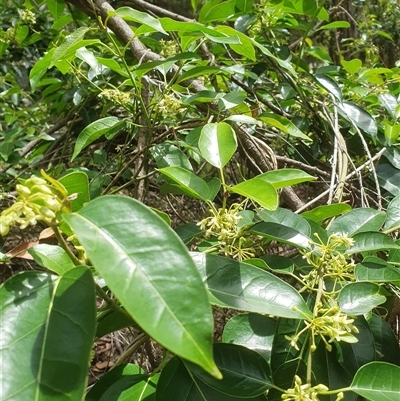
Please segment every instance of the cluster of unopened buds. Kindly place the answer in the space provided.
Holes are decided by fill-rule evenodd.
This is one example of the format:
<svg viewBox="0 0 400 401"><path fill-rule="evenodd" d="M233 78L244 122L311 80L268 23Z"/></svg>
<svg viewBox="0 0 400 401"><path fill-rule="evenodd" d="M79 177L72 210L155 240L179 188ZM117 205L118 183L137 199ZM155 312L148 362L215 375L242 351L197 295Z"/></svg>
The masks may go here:
<svg viewBox="0 0 400 401"><path fill-rule="evenodd" d="M233 203L229 209L223 208L216 209L211 207L210 211L210 215L197 224L205 231L204 238L216 238L218 241L217 250L222 254L239 260L239 261L255 257L257 250L263 250L257 238L243 227L240 227L239 223L242 217L239 213L242 209L242 204Z"/></svg>
<svg viewBox="0 0 400 401"><path fill-rule="evenodd" d="M21 180L16 186L16 190L18 195L15 203L0 214L0 235L7 235L12 225L19 225L20 229L24 229L29 226L34 226L39 221L43 221L50 225L57 225L57 215L62 209L67 207L68 199L68 195L67 191L61 184L47 176L43 171L42 174L46 179L35 176L33 176L25 180Z"/></svg>
<svg viewBox="0 0 400 401"><path fill-rule="evenodd" d="M129 93L123 92L117 89L104 89L99 95L100 98L104 98L118 105L124 106L131 103L131 97Z"/></svg>
<svg viewBox="0 0 400 401"><path fill-rule="evenodd" d="M297 350L299 350L297 343L302 333L309 330L311 334L311 351L316 351L315 337L318 336L324 341L326 349L330 352L332 349L331 343L335 341L340 342L354 343L358 341L356 337L351 333L359 333L358 328L353 324L354 319L342 312L338 306L327 307L323 308L321 304L317 316L308 321L306 319L304 328L293 336L285 336L286 339L290 341L291 345Z"/></svg>
<svg viewBox="0 0 400 401"><path fill-rule="evenodd" d="M287 390L281 397L283 400L304 401L319 401L318 394L325 393L330 390L324 384L318 384L317 386L311 387L311 384L307 383L302 385L302 381L300 377L296 375L295 378L295 384L293 388ZM341 401L344 397L343 392L337 393L336 401Z"/></svg>
<svg viewBox="0 0 400 401"><path fill-rule="evenodd" d="M303 258L308 262L313 269L308 275L303 276L303 279L311 286L315 285L318 279L319 273L319 269L323 269L323 274L325 278L330 277L334 279L349 280L354 280L354 263L349 256L345 254L345 250L349 248L354 244L354 240L347 236L334 233L330 235L326 244L316 235L320 242L312 242L310 245L312 246L312 250L303 254Z"/></svg>

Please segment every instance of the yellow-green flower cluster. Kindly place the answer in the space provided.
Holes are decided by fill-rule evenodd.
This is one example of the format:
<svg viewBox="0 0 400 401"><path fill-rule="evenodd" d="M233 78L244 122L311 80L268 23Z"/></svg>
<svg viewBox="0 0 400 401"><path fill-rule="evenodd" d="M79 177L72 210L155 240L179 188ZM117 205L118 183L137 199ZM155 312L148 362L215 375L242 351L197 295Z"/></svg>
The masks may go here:
<svg viewBox="0 0 400 401"><path fill-rule="evenodd" d="M104 89L99 95L100 98L104 98L116 104L123 106L125 106L131 102L131 97L129 93L126 93L121 91L117 89Z"/></svg>
<svg viewBox="0 0 400 401"><path fill-rule="evenodd" d="M162 39L160 41L161 48L161 52L160 52L164 57L168 57L176 55L179 51L177 43L174 41L166 41Z"/></svg>
<svg viewBox="0 0 400 401"><path fill-rule="evenodd" d="M317 386L311 387L311 384L307 383L302 385L302 381L300 377L296 375L295 378L295 384L293 388L287 390L281 397L283 400L304 401L319 401L318 394L325 393L330 390L324 384L318 384ZM336 401L341 401L344 397L343 392L337 393Z"/></svg>
<svg viewBox="0 0 400 401"><path fill-rule="evenodd" d="M210 209L211 216L207 217L197 224L205 231L204 238L216 238L218 242L217 250L224 255L240 260L244 260L250 258L255 257L257 250L262 250L259 239L238 224L243 217L238 212L242 210L241 204L234 203L229 209L222 208L216 209Z"/></svg>
<svg viewBox="0 0 400 401"><path fill-rule="evenodd" d="M43 173L41 173L51 180L50 183L46 180L37 176L33 176L26 180L22 180L16 186L16 190L18 194L17 200L12 206L5 210L0 215L0 235L7 235L12 225L19 225L20 229L24 229L29 226L34 226L39 221L43 221L50 225L56 224L57 213L66 205L68 195L66 189L60 184Z"/></svg>
<svg viewBox="0 0 400 401"><path fill-rule="evenodd" d="M334 234L330 235L326 244L315 234L318 238L320 242L312 242L313 249L303 254L304 257L313 269L309 274L302 277L310 286L314 286L318 279L320 268L323 272L323 276L341 280L354 280L354 269L355 265L348 255L345 254L345 250L349 248L354 244L354 240L345 235Z"/></svg>
<svg viewBox="0 0 400 401"><path fill-rule="evenodd" d="M21 11L20 12L20 20L25 23L27 24L32 23L30 24L35 24L36 22L35 14L31 11L26 9Z"/></svg>
<svg viewBox="0 0 400 401"><path fill-rule="evenodd" d="M305 322L306 327L292 337L286 336L285 337L297 351L299 349L297 343L302 333L309 330L311 334L311 350L312 352L316 350L315 338L318 334L324 342L327 350L331 352L332 348L331 342L336 341L343 341L349 343L354 343L358 341L352 332L357 334L359 331L355 325L353 325L354 319L348 315L342 312L338 306L326 307L322 307L322 304L319 304L317 309L318 311L317 316Z"/></svg>
<svg viewBox="0 0 400 401"><path fill-rule="evenodd" d="M181 102L174 94L165 94L158 104L158 108L162 113L167 114L173 115L178 113L182 111L183 110Z"/></svg>

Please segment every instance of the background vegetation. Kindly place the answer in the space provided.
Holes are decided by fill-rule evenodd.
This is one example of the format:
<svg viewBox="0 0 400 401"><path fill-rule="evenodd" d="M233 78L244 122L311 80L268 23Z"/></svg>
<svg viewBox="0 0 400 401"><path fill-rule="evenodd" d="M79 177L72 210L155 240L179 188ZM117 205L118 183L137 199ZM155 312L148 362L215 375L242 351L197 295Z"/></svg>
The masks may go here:
<svg viewBox="0 0 400 401"><path fill-rule="evenodd" d="M400 106L399 25L400 9L396 1L232 0L151 1L4 0L0 6L0 97L1 269L1 398L5 400L234 400L241 399L340 400L397 400L400 391L399 302L400 154L398 148ZM99 380L93 377L94 367L101 357L93 344L105 344L118 331L127 340L112 347L113 368Z"/></svg>

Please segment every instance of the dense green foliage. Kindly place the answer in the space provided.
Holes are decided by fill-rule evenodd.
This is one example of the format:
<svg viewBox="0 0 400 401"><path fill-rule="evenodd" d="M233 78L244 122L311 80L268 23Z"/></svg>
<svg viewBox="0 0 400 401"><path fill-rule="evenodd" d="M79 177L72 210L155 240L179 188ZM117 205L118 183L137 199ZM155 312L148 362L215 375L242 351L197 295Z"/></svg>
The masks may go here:
<svg viewBox="0 0 400 401"><path fill-rule="evenodd" d="M177 13L176 0L173 11L139 0L111 3L104 1L23 0L0 4L1 110L0 176L3 204L0 217L0 234L8 240L17 230L49 226L55 243L33 243L0 254L4 266L13 261L21 250L28 250L38 269L17 273L0 285L1 332L0 355L2 366L0 392L2 400L153 400L162 401L294 400L399 400L400 344L388 321L400 292L400 154L398 150L400 103L400 73L395 56L385 57L385 49L395 48L399 10L394 1L348 2L301 0L193 0L182 14L195 16L195 21ZM140 333L124 351L123 359L87 392L87 371L95 338L132 326ZM128 361L144 342L153 340L163 352L162 362L149 372ZM215 342L213 310L237 311L220 330L222 339Z"/></svg>

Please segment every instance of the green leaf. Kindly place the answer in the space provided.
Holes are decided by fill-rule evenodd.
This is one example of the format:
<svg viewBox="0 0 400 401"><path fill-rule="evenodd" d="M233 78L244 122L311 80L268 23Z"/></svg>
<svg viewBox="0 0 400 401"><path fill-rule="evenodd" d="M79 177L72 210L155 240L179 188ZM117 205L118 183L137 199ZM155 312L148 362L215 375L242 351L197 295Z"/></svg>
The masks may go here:
<svg viewBox="0 0 400 401"><path fill-rule="evenodd" d="M138 11L129 7L121 7L115 11L117 15L127 21L133 21L148 26L152 28L156 31L161 33L168 34L163 28L159 20L155 18L144 12Z"/></svg>
<svg viewBox="0 0 400 401"><path fill-rule="evenodd" d="M85 35L89 28L87 27L78 27L74 32L67 36L62 44L58 47L56 49L53 54L49 68L55 65L57 62L68 59L70 57L75 55L75 51L81 47L85 46L83 39Z"/></svg>
<svg viewBox="0 0 400 401"><path fill-rule="evenodd" d="M118 117L110 116L95 121L85 127L79 135L75 143L74 151L70 161L72 161L76 158L83 149L96 140L102 136L112 131L120 130L125 123L117 118Z"/></svg>
<svg viewBox="0 0 400 401"><path fill-rule="evenodd" d="M146 380L148 376L146 374L139 366L132 364L125 365L121 365L117 366L100 378L90 390L86 396L85 401L100 401L106 393L110 393L111 389L114 393L114 397L108 399L111 401L117 401L116 395L120 395L123 390L132 386L141 381ZM118 397L119 400L122 399Z"/></svg>
<svg viewBox="0 0 400 401"><path fill-rule="evenodd" d="M348 21L334 21L336 22L329 23L324 25L316 30L317 31L321 30L334 29L338 29L343 28L345 29L350 27L350 25Z"/></svg>
<svg viewBox="0 0 400 401"><path fill-rule="evenodd" d="M385 223L383 228L386 230L399 226L400 226L400 195L398 195L390 201L389 205L387 207L386 213L387 215Z"/></svg>
<svg viewBox="0 0 400 401"><path fill-rule="evenodd" d="M232 37L239 37L241 44L230 44L229 47L235 52L253 61L256 61L256 57L253 42L249 37L242 33L229 26L224 25L221 25L214 28L217 32L225 34Z"/></svg>
<svg viewBox="0 0 400 401"><path fill-rule="evenodd" d="M18 374L3 375L0 390L0 399L8 400L82 400L86 389L87 374L94 337L95 325L95 292L93 279L89 270L85 267L77 267L59 277L33 271L23 272L12 277L0 287L0 305L2 329L0 351L3 372L18 372ZM24 354L24 358L18 357Z"/></svg>
<svg viewBox="0 0 400 401"><path fill-rule="evenodd" d="M269 210L275 210L278 205L278 197L276 189L272 185L265 181L261 179L257 178L253 178L242 182L232 187L228 187L228 190L241 195L252 200L257 203L261 206Z"/></svg>
<svg viewBox="0 0 400 401"><path fill-rule="evenodd" d="M236 92L232 92L228 93L222 97L218 99L218 106L220 110L228 110L233 108L243 103L247 96L247 94L243 92L235 91Z"/></svg>
<svg viewBox="0 0 400 401"><path fill-rule="evenodd" d="M121 310L109 309L103 312L98 315L97 322L96 337L100 338L108 334L122 329L131 326L136 326L136 324L132 318Z"/></svg>
<svg viewBox="0 0 400 401"><path fill-rule="evenodd" d="M376 169L380 186L395 196L400 196L400 173L399 169L393 167L391 164L384 163L378 165Z"/></svg>
<svg viewBox="0 0 400 401"><path fill-rule="evenodd" d="M262 210L257 211L258 216L265 222L277 223L286 227L291 228L303 234L307 237L311 237L312 231L310 225L307 220L291 211L287 209L282 208L278 208L274 211Z"/></svg>
<svg viewBox="0 0 400 401"><path fill-rule="evenodd" d="M392 363L396 365L400 365L400 349L398 340L395 335L390 325L382 318L374 313L373 313L371 317L368 322L372 333L374 338L374 343L377 353L377 360L384 362Z"/></svg>
<svg viewBox="0 0 400 401"><path fill-rule="evenodd" d="M207 183L202 179L193 173L181 167L166 167L157 170L173 182L172 183L180 192L196 199L205 200L209 199L210 195L210 189Z"/></svg>
<svg viewBox="0 0 400 401"><path fill-rule="evenodd" d="M327 91L331 94L341 103L343 99L343 95L341 90L337 82L327 75L316 75L315 78L319 84L321 86Z"/></svg>
<svg viewBox="0 0 400 401"><path fill-rule="evenodd" d="M355 283L350 283L341 289L338 298L338 302L340 307L343 312L353 315L361 315L370 312L372 309L386 301L386 297L381 294L381 288L378 284L367 282L353 282Z"/></svg>
<svg viewBox="0 0 400 401"><path fill-rule="evenodd" d="M398 249L400 248L388 235L378 232L363 232L353 236L354 241L354 245L345 252L348 254L352 254L364 252L381 251L386 251L390 249Z"/></svg>
<svg viewBox="0 0 400 401"><path fill-rule="evenodd" d="M400 285L400 269L394 267L390 264L379 258L375 257L366 257L362 262L357 264L355 268L355 273L357 281L368 281L378 283L383 283L387 282L396 285Z"/></svg>
<svg viewBox="0 0 400 401"><path fill-rule="evenodd" d="M87 174L81 171L75 171L62 177L57 181L64 186L68 192L69 197L71 198L70 202L71 208L73 212L77 211L82 208L84 204L90 200L90 196L89 183Z"/></svg>
<svg viewBox="0 0 400 401"><path fill-rule="evenodd" d="M177 227L175 231L184 243L187 244L191 242L196 236L203 232L203 230L201 230L197 224L193 223L188 223Z"/></svg>
<svg viewBox="0 0 400 401"><path fill-rule="evenodd" d="M40 59L36 61L36 62L31 70L29 75L31 88L31 89L33 93L36 89L42 77L50 66L53 55L56 49L52 48Z"/></svg>
<svg viewBox="0 0 400 401"><path fill-rule="evenodd" d="M203 279L203 281L210 292L210 301L215 304L224 307L228 307L244 311L253 312L297 319L302 319L306 316L311 316L311 313L300 294L291 286L279 278L270 273L249 264L218 256L207 254L193 252L192 257Z"/></svg>
<svg viewBox="0 0 400 401"><path fill-rule="evenodd" d="M201 66L199 67L194 67L182 73L177 80L177 83L200 76L204 76L205 74L222 73L224 72L222 71L220 67L206 66ZM200 92L195 95L193 95L189 98L192 99L197 95L199 96L200 96ZM200 91L206 93L208 92L213 93L212 91ZM220 93L219 96L223 96ZM188 101L187 99L186 102Z"/></svg>
<svg viewBox="0 0 400 401"><path fill-rule="evenodd" d="M343 67L349 74L353 75L357 74L360 70L362 66L362 64L361 60L357 59L355 59L348 61L347 61L343 59L340 61Z"/></svg>
<svg viewBox="0 0 400 401"><path fill-rule="evenodd" d="M275 240L279 242L289 244L298 248L311 249L310 242L311 242L311 238L305 235L294 229L278 223L268 222L262 222L256 224L251 228L251 232L262 236L271 239Z"/></svg>
<svg viewBox="0 0 400 401"><path fill-rule="evenodd" d="M214 357L217 365L223 375L222 381L214 378L206 373L200 368L193 364L185 363L189 370L203 382L214 389L231 396L238 397L255 397L260 395L273 386L270 369L269 365L263 357L256 352L241 345L221 343L214 343Z"/></svg>
<svg viewBox="0 0 400 401"><path fill-rule="evenodd" d="M200 277L185 247L176 234L158 215L136 200L117 196L103 196L92 201L77 213L66 215L65 219L72 229L94 265L126 310L143 330L163 346L180 356L201 366L208 372L218 377L220 374L212 358L212 342L213 320L206 293Z"/></svg>
<svg viewBox="0 0 400 401"><path fill-rule="evenodd" d="M393 119L396 119L396 109L399 103L398 102L395 96L390 93L382 93L378 95L378 98L382 106L386 107L385 108Z"/></svg>
<svg viewBox="0 0 400 401"><path fill-rule="evenodd" d="M235 152L237 147L237 141L235 133L229 124L222 122L220 123L211 123L207 124L202 128L198 145L202 156L213 166L219 168L223 168L229 161Z"/></svg>
<svg viewBox="0 0 400 401"><path fill-rule="evenodd" d="M272 170L262 174L256 176L256 178L261 179L273 185L275 189L279 189L284 187L291 186L301 183L316 180L316 178L298 169L285 168L283 169Z"/></svg>
<svg viewBox="0 0 400 401"><path fill-rule="evenodd" d="M54 20L58 20L61 16L62 15L66 4L65 3L63 0L47 0L46 3L47 3L47 7L51 14L54 19Z"/></svg>
<svg viewBox="0 0 400 401"><path fill-rule="evenodd" d="M211 22L220 21L226 21L227 19L235 14L235 6L236 0L228 0L223 2L213 0L204 4L199 15L199 22L206 24Z"/></svg>
<svg viewBox="0 0 400 401"><path fill-rule="evenodd" d="M328 235L335 233L342 235L352 236L358 233L372 231L378 231L383 224L386 218L385 212L380 211L370 208L358 208L350 211L344 215L339 217L328 227Z"/></svg>
<svg viewBox="0 0 400 401"><path fill-rule="evenodd" d="M384 127L384 133L387 144L390 146L397 142L400 132L400 125L398 124L392 124L390 123L386 120L383 121Z"/></svg>
<svg viewBox="0 0 400 401"><path fill-rule="evenodd" d="M258 122L255 118L242 114L238 114L236 115L232 115L226 118L225 121L231 121L239 123L253 125L257 125L258 123Z"/></svg>
<svg viewBox="0 0 400 401"><path fill-rule="evenodd" d="M224 327L222 342L227 343L231 343L244 346L259 353L265 360L269 361L271 354L273 341L277 324L277 320L270 317L257 314L240 314L231 318Z"/></svg>
<svg viewBox="0 0 400 401"><path fill-rule="evenodd" d="M378 132L378 128L376 122L372 116L368 112L352 102L345 101L340 105L338 107L338 111L347 121L352 122L359 128L363 130L370 135L375 138Z"/></svg>
<svg viewBox="0 0 400 401"><path fill-rule="evenodd" d="M150 151L157 164L158 168L162 168L170 166L176 166L184 168L190 171L194 171L188 159L184 153L180 149L174 145L170 143L164 142L166 143L157 144L150 149Z"/></svg>
<svg viewBox="0 0 400 401"><path fill-rule="evenodd" d="M230 396L220 392L208 386L195 376L193 374L189 373L183 362L178 357L173 357L162 370L158 383L156 393L156 401L253 401L266 401L266 399L263 395L253 398L247 398Z"/></svg>
<svg viewBox="0 0 400 401"><path fill-rule="evenodd" d="M272 113L265 112L260 114L257 118L262 121L293 137L300 138L308 142L312 141L308 136L303 133L300 129L289 120L285 117L277 115Z"/></svg>
<svg viewBox="0 0 400 401"><path fill-rule="evenodd" d="M300 215L307 218L318 223L330 218L346 213L352 210L351 206L347 204L341 203L336 204L326 205L319 206L309 211L304 212Z"/></svg>
<svg viewBox="0 0 400 401"><path fill-rule="evenodd" d="M28 251L31 256L32 256L37 264L50 270L61 276L62 275L70 270L76 267L75 266L65 251L60 247L56 245L40 244L28 249Z"/></svg>
<svg viewBox="0 0 400 401"><path fill-rule="evenodd" d="M400 367L395 365L390 364L383 362L372 362L365 365L358 370L350 386L351 390L368 399L375 401L398 401L400 392Z"/></svg>

